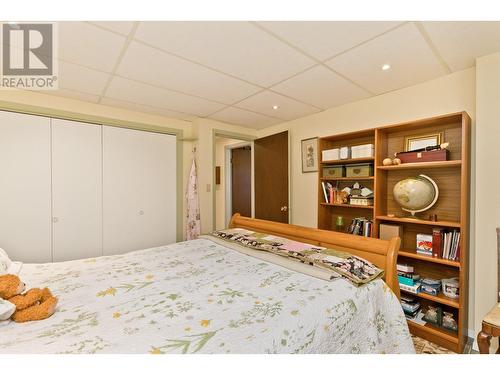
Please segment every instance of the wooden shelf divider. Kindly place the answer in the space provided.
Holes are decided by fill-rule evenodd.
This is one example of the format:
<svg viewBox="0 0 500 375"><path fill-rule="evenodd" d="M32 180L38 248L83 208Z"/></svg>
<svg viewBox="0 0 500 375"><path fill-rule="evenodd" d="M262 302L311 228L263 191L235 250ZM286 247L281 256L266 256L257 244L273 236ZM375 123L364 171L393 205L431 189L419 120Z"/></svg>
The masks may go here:
<svg viewBox="0 0 500 375"><path fill-rule="evenodd" d="M445 221L436 221L424 220L415 218L415 219L408 217L399 217L393 216L395 217L384 215L377 215L376 218L383 221L387 221L405 223L431 226L436 227L440 227L461 228L461 222Z"/></svg>

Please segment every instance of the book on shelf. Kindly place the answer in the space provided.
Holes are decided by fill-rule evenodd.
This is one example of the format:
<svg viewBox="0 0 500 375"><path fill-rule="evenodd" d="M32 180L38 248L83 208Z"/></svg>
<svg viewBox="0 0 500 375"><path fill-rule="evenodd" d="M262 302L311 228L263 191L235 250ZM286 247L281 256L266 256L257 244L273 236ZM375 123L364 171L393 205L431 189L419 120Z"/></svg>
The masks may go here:
<svg viewBox="0 0 500 375"><path fill-rule="evenodd" d="M401 283L399 284L401 291L402 291L414 294L418 294L420 291L421 284L420 282L416 282L413 286L402 284Z"/></svg>
<svg viewBox="0 0 500 375"><path fill-rule="evenodd" d="M414 267L406 264L399 264L398 262L397 267L397 271L408 273L413 273L414 271Z"/></svg>
<svg viewBox="0 0 500 375"><path fill-rule="evenodd" d="M331 204L335 202L335 196L337 192L337 187L335 187L329 182L322 181L321 183L325 201L325 203Z"/></svg>
<svg viewBox="0 0 500 375"><path fill-rule="evenodd" d="M358 218L353 218L349 226L348 227L346 232L349 234L357 235L361 236L370 237L372 236L373 226L373 222L370 218L362 217L356 217Z"/></svg>
<svg viewBox="0 0 500 375"><path fill-rule="evenodd" d="M416 239L416 253L422 255L437 257L454 261L459 261L460 251L460 231L456 229L452 230L447 230L443 228L433 228L432 235L424 234L417 234Z"/></svg>
<svg viewBox="0 0 500 375"><path fill-rule="evenodd" d="M420 276L416 274L410 273L408 273L398 272L398 277L399 283L412 286L420 279Z"/></svg>

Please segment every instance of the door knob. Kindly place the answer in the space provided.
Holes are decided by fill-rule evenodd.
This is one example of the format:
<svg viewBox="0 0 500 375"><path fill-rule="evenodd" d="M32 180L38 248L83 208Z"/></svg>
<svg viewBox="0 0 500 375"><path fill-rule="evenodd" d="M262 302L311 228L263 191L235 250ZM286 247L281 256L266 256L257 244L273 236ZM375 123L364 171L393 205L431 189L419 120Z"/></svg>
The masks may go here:
<svg viewBox="0 0 500 375"><path fill-rule="evenodd" d="M59 218L57 217L53 217L52 220L53 223L57 223L59 220Z"/></svg>
<svg viewBox="0 0 500 375"><path fill-rule="evenodd" d="M280 209L281 212L286 212L288 209L288 207L286 206L282 206Z"/></svg>

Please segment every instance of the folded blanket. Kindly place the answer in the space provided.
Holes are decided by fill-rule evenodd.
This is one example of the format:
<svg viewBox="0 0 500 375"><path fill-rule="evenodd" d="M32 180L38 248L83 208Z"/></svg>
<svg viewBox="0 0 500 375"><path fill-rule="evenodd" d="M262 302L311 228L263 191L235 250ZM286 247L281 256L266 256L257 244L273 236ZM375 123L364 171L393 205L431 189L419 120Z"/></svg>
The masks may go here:
<svg viewBox="0 0 500 375"><path fill-rule="evenodd" d="M239 228L215 231L206 237L220 239L228 243L237 244L244 247L256 250L270 253L295 260L307 265L317 267L329 271L330 279L343 278L357 286L362 285L382 276L385 272L378 268L373 264L364 259L346 252L307 244L268 234L255 232Z"/></svg>

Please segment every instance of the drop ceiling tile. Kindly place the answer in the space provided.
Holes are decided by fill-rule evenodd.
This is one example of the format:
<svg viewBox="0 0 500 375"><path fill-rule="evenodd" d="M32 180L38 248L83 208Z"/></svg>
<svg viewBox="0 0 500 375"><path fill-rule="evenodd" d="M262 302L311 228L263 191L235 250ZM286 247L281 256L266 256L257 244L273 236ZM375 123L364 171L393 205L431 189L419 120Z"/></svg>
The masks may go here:
<svg viewBox="0 0 500 375"><path fill-rule="evenodd" d="M261 129L273 125L280 123L282 120L270 117L253 112L233 107L228 107L208 117L213 119L229 123L248 127L256 129Z"/></svg>
<svg viewBox="0 0 500 375"><path fill-rule="evenodd" d="M326 62L331 67L368 90L378 94L420 83L448 73L434 55L419 31L413 23L409 23L368 42ZM391 65L391 69L384 71L380 68L386 63Z"/></svg>
<svg viewBox="0 0 500 375"><path fill-rule="evenodd" d="M101 95L110 76L109 74L104 73L84 67L60 61L58 64L59 68L59 87L67 89L79 91L85 93L97 95Z"/></svg>
<svg viewBox="0 0 500 375"><path fill-rule="evenodd" d="M191 114L203 117L222 109L224 105L213 102L203 99L151 86L115 76L112 80L105 94L106 97L154 107Z"/></svg>
<svg viewBox="0 0 500 375"><path fill-rule="evenodd" d="M67 89L61 88L57 89L59 90L45 90L41 92L40 93L58 96L67 98L80 100L82 101L94 103L98 103L99 99L99 96Z"/></svg>
<svg viewBox="0 0 500 375"><path fill-rule="evenodd" d="M471 67L475 65L475 58L500 51L500 22L423 22L424 27L434 44L443 58L453 71L456 71Z"/></svg>
<svg viewBox="0 0 500 375"><path fill-rule="evenodd" d="M109 106L114 107L123 108L129 110L153 114L184 120L191 120L195 119L195 116L179 112L153 107L151 106L138 104L120 100L108 98L104 97L100 102L100 104Z"/></svg>
<svg viewBox="0 0 500 375"><path fill-rule="evenodd" d="M235 106L239 108L245 109L285 120L291 120L321 111L322 110L306 104L305 104L270 91L264 91L259 93L236 104ZM274 104L279 107L277 110L273 109Z"/></svg>
<svg viewBox="0 0 500 375"><path fill-rule="evenodd" d="M133 41L129 46L116 73L122 76L150 83L156 85L228 104L234 103L255 93L260 90L258 87L220 73L161 51Z"/></svg>
<svg viewBox="0 0 500 375"><path fill-rule="evenodd" d="M259 28L247 22L141 22L136 33L136 38L150 44L213 68L262 86L268 86L278 82L313 65L313 61L293 48L283 43Z"/></svg>
<svg viewBox="0 0 500 375"><path fill-rule="evenodd" d="M108 29L126 36L127 35L129 34L132 29L134 22L132 21L92 21L89 23Z"/></svg>
<svg viewBox="0 0 500 375"><path fill-rule="evenodd" d="M321 108L325 109L344 104L350 102L367 98L370 94L342 77L323 66L319 65L272 87L272 90L297 99L303 102L309 103Z"/></svg>
<svg viewBox="0 0 500 375"><path fill-rule="evenodd" d="M107 72L111 72L117 62L119 56L125 42L126 38L115 33L98 28L90 24L83 22L58 22L58 42L59 58L66 61L71 62Z"/></svg>
<svg viewBox="0 0 500 375"><path fill-rule="evenodd" d="M374 21L370 22L364 21L355 22L351 21L269 21L267 22L258 22L261 26L310 55L322 61L332 57L342 52L395 27L402 22L392 22Z"/></svg>

